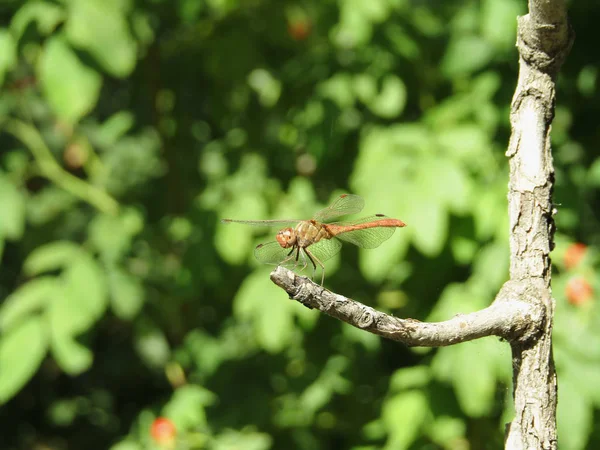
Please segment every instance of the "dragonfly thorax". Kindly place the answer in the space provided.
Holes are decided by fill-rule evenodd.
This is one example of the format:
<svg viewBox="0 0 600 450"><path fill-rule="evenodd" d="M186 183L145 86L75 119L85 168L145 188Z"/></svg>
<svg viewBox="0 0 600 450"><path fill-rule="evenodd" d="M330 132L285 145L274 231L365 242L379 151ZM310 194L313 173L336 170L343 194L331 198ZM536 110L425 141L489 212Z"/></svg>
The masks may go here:
<svg viewBox="0 0 600 450"><path fill-rule="evenodd" d="M277 233L276 238L277 242L284 248L290 248L296 245L297 237L296 233L294 229L289 227L281 230Z"/></svg>

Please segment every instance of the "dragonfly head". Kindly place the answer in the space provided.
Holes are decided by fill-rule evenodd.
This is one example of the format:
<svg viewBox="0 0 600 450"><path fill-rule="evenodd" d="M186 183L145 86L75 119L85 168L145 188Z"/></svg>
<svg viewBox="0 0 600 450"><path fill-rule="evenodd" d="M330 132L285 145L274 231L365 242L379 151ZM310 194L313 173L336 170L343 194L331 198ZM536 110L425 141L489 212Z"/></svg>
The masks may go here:
<svg viewBox="0 0 600 450"><path fill-rule="evenodd" d="M277 234L276 239L280 245L284 248L288 248L293 247L296 243L296 234L293 228L287 228L280 230Z"/></svg>

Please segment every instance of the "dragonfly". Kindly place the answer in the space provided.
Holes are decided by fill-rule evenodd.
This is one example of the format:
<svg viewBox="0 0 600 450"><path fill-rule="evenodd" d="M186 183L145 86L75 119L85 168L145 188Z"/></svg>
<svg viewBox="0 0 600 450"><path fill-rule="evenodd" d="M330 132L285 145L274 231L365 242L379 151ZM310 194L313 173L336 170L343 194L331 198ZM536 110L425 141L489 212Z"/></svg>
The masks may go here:
<svg viewBox="0 0 600 450"><path fill-rule="evenodd" d="M348 194L342 194L326 208L319 211L309 220L244 220L222 219L222 223L236 223L254 226L271 227L283 227L277 234L274 241L260 244L254 249L254 256L260 263L292 267L296 269L301 262L303 266L301 272L311 263L313 270L313 280L318 266L322 270L321 287L325 277L325 267L323 263L338 253L342 246L341 241L348 242L362 248L371 249L377 247L392 236L397 228L407 226L401 220L389 218L382 214L377 214L346 222L330 222L340 217L359 213L364 207L364 199L358 195Z"/></svg>

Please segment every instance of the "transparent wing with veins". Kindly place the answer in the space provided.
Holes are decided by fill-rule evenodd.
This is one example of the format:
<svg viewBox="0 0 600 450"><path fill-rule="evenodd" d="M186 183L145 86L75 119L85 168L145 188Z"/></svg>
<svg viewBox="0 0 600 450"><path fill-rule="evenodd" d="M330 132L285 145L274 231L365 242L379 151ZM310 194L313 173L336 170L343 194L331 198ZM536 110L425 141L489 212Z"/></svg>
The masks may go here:
<svg viewBox="0 0 600 450"><path fill-rule="evenodd" d="M296 255L296 249L283 248L277 241L271 241L257 246L254 251L255 258L260 262L264 264L290 266L294 266L296 263L295 259ZM288 259L285 263L282 262Z"/></svg>
<svg viewBox="0 0 600 450"><path fill-rule="evenodd" d="M305 266L309 261L304 253L303 248L298 255L298 265L296 262L297 249L282 248L277 241L272 241L257 246L254 251L255 258L261 263L275 265L282 265L286 267L300 265ZM324 239L307 247L307 248L319 261L323 262L329 259L338 253L342 246L341 242L334 238L332 239Z"/></svg>
<svg viewBox="0 0 600 450"><path fill-rule="evenodd" d="M301 220L286 219L282 220L245 220L225 219L221 219L221 223L238 223L252 226L273 227L278 227L282 228L289 227L295 227Z"/></svg>
<svg viewBox="0 0 600 450"><path fill-rule="evenodd" d="M339 239L353 244L359 247L367 249L372 249L379 246L393 235L396 229L395 227L376 227L344 232L336 233L335 237ZM375 222L388 219L386 216L379 214L347 222L338 222L330 224L331 226L348 227L359 225L369 222Z"/></svg>
<svg viewBox="0 0 600 450"><path fill-rule="evenodd" d="M343 216L359 213L364 207L364 199L357 195L347 194L343 194L330 205L326 208L316 213L313 217L313 219L319 222L324 222Z"/></svg>

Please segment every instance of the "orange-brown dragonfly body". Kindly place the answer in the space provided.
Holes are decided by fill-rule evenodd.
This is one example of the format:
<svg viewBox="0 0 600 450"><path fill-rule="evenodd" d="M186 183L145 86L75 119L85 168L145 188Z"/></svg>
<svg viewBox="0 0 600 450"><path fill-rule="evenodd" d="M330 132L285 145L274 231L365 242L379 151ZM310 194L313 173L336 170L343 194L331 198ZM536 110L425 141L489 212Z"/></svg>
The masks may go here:
<svg viewBox="0 0 600 450"><path fill-rule="evenodd" d="M301 256L303 263L302 271L311 261L313 268L313 278L317 265L322 268L322 285L325 271L323 262L330 258L339 252L341 248L341 240L349 242L363 248L375 248L392 236L396 228L405 226L404 222L379 214L349 222L324 223L338 217L360 212L364 205L364 200L357 195L343 194L328 207L320 211L310 220L262 220L254 221L223 219L225 223L239 223L257 226L280 226L289 225L277 232L276 241L258 245L255 250L255 256L260 262L278 265L292 265L297 266Z"/></svg>

